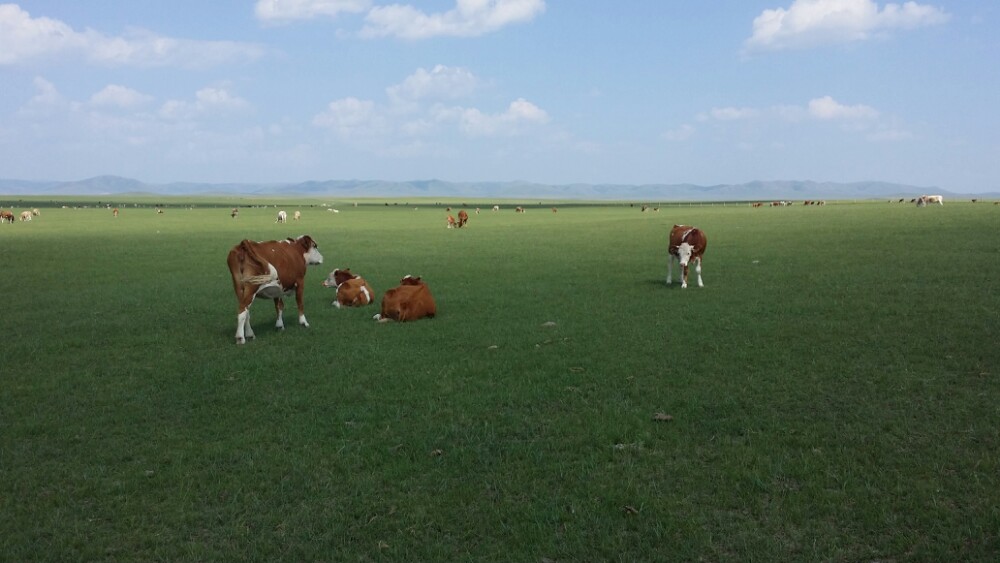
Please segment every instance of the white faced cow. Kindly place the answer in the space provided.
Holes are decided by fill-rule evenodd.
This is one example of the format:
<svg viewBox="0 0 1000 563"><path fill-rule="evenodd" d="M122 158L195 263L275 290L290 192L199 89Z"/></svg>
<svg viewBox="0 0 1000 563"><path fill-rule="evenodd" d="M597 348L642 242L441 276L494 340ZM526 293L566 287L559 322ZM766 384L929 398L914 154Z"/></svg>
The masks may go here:
<svg viewBox="0 0 1000 563"><path fill-rule="evenodd" d="M688 266L692 260L696 262L695 270L698 275L698 287L704 287L701 275L701 261L707 245L707 239L704 233L699 229L684 225L675 225L670 233L669 248L668 271L666 282L669 286L672 282L672 264L675 259L680 263L682 288L687 288Z"/></svg>
<svg viewBox="0 0 1000 563"><path fill-rule="evenodd" d="M277 315L276 328L283 329L283 297L295 291L299 315L299 324L305 327L309 326L304 313L303 297L304 281L307 265L321 264L323 260L316 243L310 236L304 235L294 239L290 238L280 241L257 242L244 240L230 250L227 261L232 277L234 289L238 300L237 328L235 337L238 344L255 337L249 321L249 308L255 297L273 298Z"/></svg>
<svg viewBox="0 0 1000 563"><path fill-rule="evenodd" d="M343 307L364 306L370 304L375 299L375 294L372 288L362 277L352 273L349 269L334 269L322 283L324 287L336 287L336 297L332 304L338 308Z"/></svg>

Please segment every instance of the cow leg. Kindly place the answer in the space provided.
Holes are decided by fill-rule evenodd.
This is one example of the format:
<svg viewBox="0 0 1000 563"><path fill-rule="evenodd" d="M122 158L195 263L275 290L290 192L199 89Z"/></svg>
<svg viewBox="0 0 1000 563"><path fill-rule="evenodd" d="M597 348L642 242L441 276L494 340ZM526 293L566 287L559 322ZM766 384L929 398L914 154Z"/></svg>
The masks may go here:
<svg viewBox="0 0 1000 563"><path fill-rule="evenodd" d="M238 313L237 320L237 325L235 337L237 344L244 344L246 339L245 336L245 327L249 327L248 319L249 313L247 309L244 309Z"/></svg>
<svg viewBox="0 0 1000 563"><path fill-rule="evenodd" d="M284 330L283 317L283 309L284 307L282 298L275 298L274 300L275 304L276 316L277 317L275 326L277 329Z"/></svg>
<svg viewBox="0 0 1000 563"><path fill-rule="evenodd" d="M672 285L672 267L674 259L673 255L668 255L668 271L666 279L666 285Z"/></svg>
<svg viewBox="0 0 1000 563"><path fill-rule="evenodd" d="M688 266L681 264L681 279L682 281L681 288L687 288Z"/></svg>
<svg viewBox="0 0 1000 563"><path fill-rule="evenodd" d="M704 287L701 274L702 271L701 264L702 261L700 257L697 257L696 271L698 279L698 287Z"/></svg>
<svg viewBox="0 0 1000 563"><path fill-rule="evenodd" d="M309 325L304 314L304 302L303 298L304 292L304 280L299 280L296 287L296 299L299 315L299 324L304 327L309 327Z"/></svg>

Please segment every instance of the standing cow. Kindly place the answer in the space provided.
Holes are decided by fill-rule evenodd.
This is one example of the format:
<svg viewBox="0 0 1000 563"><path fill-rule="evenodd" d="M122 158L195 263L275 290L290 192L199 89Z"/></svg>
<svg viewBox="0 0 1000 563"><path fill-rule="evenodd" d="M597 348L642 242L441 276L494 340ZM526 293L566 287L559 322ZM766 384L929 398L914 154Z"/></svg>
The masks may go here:
<svg viewBox="0 0 1000 563"><path fill-rule="evenodd" d="M468 213L464 210L460 210L458 214L458 218L457 220L456 227L460 228L466 225L468 221L469 217Z"/></svg>
<svg viewBox="0 0 1000 563"><path fill-rule="evenodd" d="M699 287L704 287L701 275L701 261L707 245L707 238L702 230L684 225L674 225L670 233L669 244L668 272L666 282L669 286L672 282L672 264L675 259L680 263L682 288L687 288L688 268L689 264L692 260L696 262L695 270L697 274Z"/></svg>
<svg viewBox="0 0 1000 563"><path fill-rule="evenodd" d="M286 223L287 221L287 215L286 211L282 210L280 210L277 215L275 223Z"/></svg>
<svg viewBox="0 0 1000 563"><path fill-rule="evenodd" d="M32 215L31 211L26 210L20 213L20 221L31 221L32 219Z"/></svg>
<svg viewBox="0 0 1000 563"><path fill-rule="evenodd" d="M316 243L310 236L304 235L294 239L290 238L280 241L255 242L245 239L230 250L227 260L238 302L237 328L235 337L237 345L255 337L249 321L249 308L256 296L274 299L277 318L275 327L279 329L284 329L282 314L284 306L283 297L295 291L299 315L299 324L305 327L309 326L304 314L303 291L307 265L321 264L323 260Z"/></svg>
<svg viewBox="0 0 1000 563"><path fill-rule="evenodd" d="M231 211L231 217L234 219L238 218L239 213L239 209L234 207Z"/></svg>
<svg viewBox="0 0 1000 563"><path fill-rule="evenodd" d="M14 216L13 212L6 210L2 210L0 213L0 222L5 222L14 223Z"/></svg>

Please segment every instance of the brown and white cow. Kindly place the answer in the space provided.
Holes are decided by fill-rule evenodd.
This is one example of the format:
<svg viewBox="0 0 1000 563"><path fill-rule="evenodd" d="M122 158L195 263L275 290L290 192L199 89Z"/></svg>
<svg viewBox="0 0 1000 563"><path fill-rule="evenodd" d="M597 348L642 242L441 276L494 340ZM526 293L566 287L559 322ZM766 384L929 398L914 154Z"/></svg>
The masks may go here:
<svg viewBox="0 0 1000 563"><path fill-rule="evenodd" d="M0 213L0 222L7 222L14 223L14 216L13 212L6 210L2 210Z"/></svg>
<svg viewBox="0 0 1000 563"><path fill-rule="evenodd" d="M239 213L239 209L237 208L233 208L231 211L231 217L234 219L238 218Z"/></svg>
<svg viewBox="0 0 1000 563"><path fill-rule="evenodd" d="M922 195L916 199L916 205L919 207L923 207L927 205L932 203L936 203L943 206L943 196L939 195Z"/></svg>
<svg viewBox="0 0 1000 563"><path fill-rule="evenodd" d="M465 210L460 210L458 214L458 219L456 225L456 227L460 228L464 226L468 223L469 215Z"/></svg>
<svg viewBox="0 0 1000 563"><path fill-rule="evenodd" d="M324 287L336 287L336 297L332 304L337 308L344 307L364 306L372 303L376 295L370 285L360 276L354 274L348 269L334 269L322 283Z"/></svg>
<svg viewBox="0 0 1000 563"><path fill-rule="evenodd" d="M115 207L112 211L113 217L118 217L119 213L119 208Z"/></svg>
<svg viewBox="0 0 1000 563"><path fill-rule="evenodd" d="M450 229L455 227L457 223L455 219L451 214L447 215L447 226L446 228Z"/></svg>
<svg viewBox="0 0 1000 563"><path fill-rule="evenodd" d="M386 321L390 320L403 321L411 321L427 317L432 319L436 314L436 304L427 286L420 277L408 275L401 279L399 286L386 291L382 299L381 312L373 317L376 321Z"/></svg>
<svg viewBox="0 0 1000 563"><path fill-rule="evenodd" d="M257 242L245 239L230 250L227 260L238 302L237 328L235 337L238 344L244 344L245 340L254 338L249 317L249 308L256 296L274 300L277 318L275 327L279 329L284 329L282 314L284 306L283 297L295 291L299 315L299 325L309 326L304 314L303 291L307 265L321 264L323 260L316 243L310 236L304 235L295 239L289 238L285 240Z"/></svg>
<svg viewBox="0 0 1000 563"><path fill-rule="evenodd" d="M672 282L672 264L675 259L680 263L682 288L687 288L688 266L692 260L696 262L695 270L697 274L699 288L704 286L701 275L701 261L707 245L707 238L702 230L684 225L674 225L670 233L669 244L668 272L666 282L669 286Z"/></svg>

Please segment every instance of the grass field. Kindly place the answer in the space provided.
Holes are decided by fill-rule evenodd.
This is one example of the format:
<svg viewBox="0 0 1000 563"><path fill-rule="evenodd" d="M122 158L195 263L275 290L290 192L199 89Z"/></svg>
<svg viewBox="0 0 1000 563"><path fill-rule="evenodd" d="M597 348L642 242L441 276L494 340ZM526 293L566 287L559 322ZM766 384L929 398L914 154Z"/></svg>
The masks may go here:
<svg viewBox="0 0 1000 563"><path fill-rule="evenodd" d="M428 204L348 206L333 214L304 201L282 207L304 212L301 222L274 224L274 208L244 208L234 221L225 207L188 209L173 200L163 213L127 206L116 220L107 209L44 208L34 222L0 226L0 560L11 561L997 561L1000 553L1000 207L957 203L930 208L873 203L781 208L671 206L645 213L624 204L484 212L462 230L445 230L444 209ZM227 251L243 238L272 239L306 233L317 240L326 260L306 276L307 329L296 326L293 297L286 300L285 331L275 331L273 305L260 301L252 307L256 340L235 346L236 301L225 262ZM406 274L423 275L438 302L438 318L411 323L375 324L376 307L337 311L321 281L334 267L348 267L367 278L379 294ZM696 224L708 233L703 289L666 286L666 236L673 223Z"/></svg>

